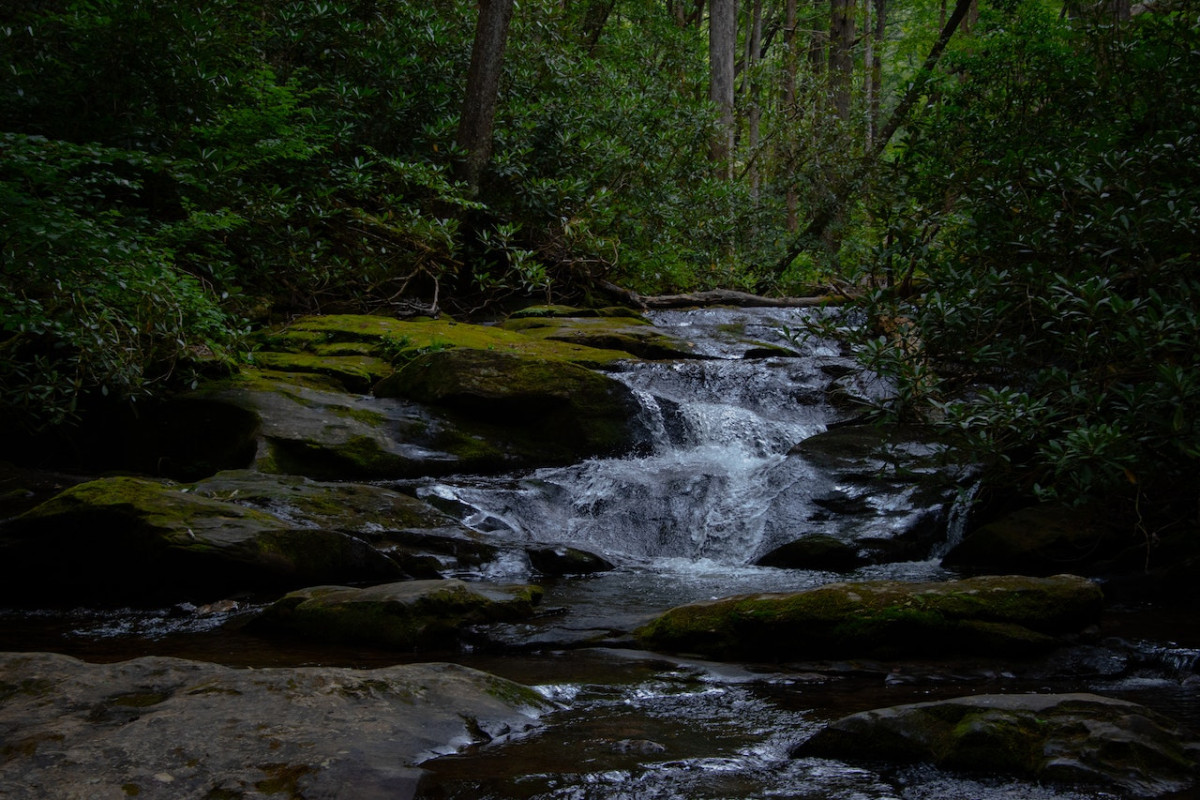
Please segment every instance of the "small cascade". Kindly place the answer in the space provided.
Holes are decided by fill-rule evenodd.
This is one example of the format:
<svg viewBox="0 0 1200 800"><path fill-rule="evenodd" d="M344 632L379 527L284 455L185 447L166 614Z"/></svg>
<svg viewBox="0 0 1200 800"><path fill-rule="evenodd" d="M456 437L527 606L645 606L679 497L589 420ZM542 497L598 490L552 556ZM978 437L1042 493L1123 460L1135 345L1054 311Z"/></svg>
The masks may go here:
<svg viewBox="0 0 1200 800"><path fill-rule="evenodd" d="M460 510L465 525L512 544L565 544L595 552L623 566L645 566L649 561L698 562L741 567L800 537L821 534L869 540L878 553L892 546L899 560L925 554L882 543L943 516L941 509L917 497L911 486L896 484L865 485L887 468L882 461L855 462L849 468L851 487L821 464L791 454L796 444L822 433L847 415L828 402L830 381L854 368L835 343L812 338L797 349L782 331L802 327L804 315L826 313L817 310L707 309L654 313L656 327L694 343L698 359L630 362L613 375L633 390L642 407L642 428L648 440L637 454L621 458L598 458L567 466L502 477L458 476L416 486L418 495ZM764 352L779 354L764 358L747 358ZM847 513L861 516L847 524Z"/></svg>
<svg viewBox="0 0 1200 800"><path fill-rule="evenodd" d="M517 541L568 543L631 562L660 558L709 559L719 563L742 564L761 539L781 481L772 476L795 443L823 431L833 414L821 391L826 380L813 361L834 358L832 345L816 342L808 352L787 359L755 360L741 358L748 349L765 341L781 348L786 342L780 332L786 320L795 326L795 310L768 316L756 311L661 312L654 321L665 330L683 329L708 358L671 362L638 362L615 374L638 396L650 442L644 455L615 459L594 459L568 467L538 470L528 475L499 479L475 477L446 480L420 487L417 494L463 508L463 522L483 532L505 534ZM727 333L733 327L755 330L753 341Z"/></svg>
<svg viewBox="0 0 1200 800"><path fill-rule="evenodd" d="M963 540L974 506L982 487L982 482L975 481L960 491L948 511L945 541L936 546L931 554L931 558L940 560Z"/></svg>

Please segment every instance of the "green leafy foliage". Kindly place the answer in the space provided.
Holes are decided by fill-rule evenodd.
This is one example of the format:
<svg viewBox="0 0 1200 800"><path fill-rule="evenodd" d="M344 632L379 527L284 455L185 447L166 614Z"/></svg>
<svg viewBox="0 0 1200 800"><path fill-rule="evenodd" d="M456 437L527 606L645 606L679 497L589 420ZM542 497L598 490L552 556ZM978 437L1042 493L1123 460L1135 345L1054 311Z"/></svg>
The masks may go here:
<svg viewBox="0 0 1200 800"><path fill-rule="evenodd" d="M950 57L951 72L891 166L898 192L878 197L881 205L892 204L884 240L868 270L877 283L909 266L927 290L913 301L880 291L867 298L868 313L888 329L862 349L870 365L896 382L896 411L939 422L960 432L993 460L994 474L1031 493L1068 500L1152 496L1186 514L1194 512L1200 447L1200 356L1195 345L1200 312L1196 235L1200 218L1200 69L1194 57L1200 38L1193 6L1187 3L1160 6L1125 23L1061 20L1034 2L985 17L983 30Z"/></svg>

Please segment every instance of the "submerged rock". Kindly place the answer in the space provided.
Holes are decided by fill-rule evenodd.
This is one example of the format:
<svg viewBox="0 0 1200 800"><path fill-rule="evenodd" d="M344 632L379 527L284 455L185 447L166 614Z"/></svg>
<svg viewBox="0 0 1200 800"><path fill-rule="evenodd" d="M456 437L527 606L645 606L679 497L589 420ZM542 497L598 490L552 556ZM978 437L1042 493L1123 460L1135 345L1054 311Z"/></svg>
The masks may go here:
<svg viewBox="0 0 1200 800"><path fill-rule="evenodd" d="M529 585L496 585L448 580L420 580L358 588L339 586L319 586L292 592L268 608L252 625L258 631L287 631L315 641L364 644L403 650L424 649L451 645L466 627L475 624L515 620L531 616L542 595L541 587Z"/></svg>
<svg viewBox="0 0 1200 800"><path fill-rule="evenodd" d="M0 654L0 741L4 742L0 784L7 799L140 797L157 800L188 798L316 797L403 800L414 796L424 760L474 744L521 734L533 728L551 705L529 688L482 672L450 664L422 664L363 670L333 668L237 669L173 658L144 658L113 664L88 664L59 654Z"/></svg>
<svg viewBox="0 0 1200 800"><path fill-rule="evenodd" d="M837 720L794 749L793 757L826 757L853 761L932 762L944 768L977 772L1014 774L1034 780L1072 785L1087 784L1144 798L1182 791L1194 784L1200 753L1200 741L1191 733L1153 711L1136 704L1085 693L1031 695L981 695L867 711Z"/></svg>
<svg viewBox="0 0 1200 800"><path fill-rule="evenodd" d="M77 485L0 527L0 595L8 602L143 601L215 599L240 590L295 587L334 580L376 580L402 577L400 569L384 555L356 538L337 531L297 525L266 512L199 495L159 481L116 476Z"/></svg>
<svg viewBox="0 0 1200 800"><path fill-rule="evenodd" d="M776 659L837 656L891 657L901 655L946 656L967 653L1002 652L1010 656L1046 650L1056 645L1055 635L1079 630L1097 618L1103 600L1099 587L1084 578L1062 575L1046 578L996 576L935 583L909 583L882 581L831 584L803 592L745 595L675 607L635 632L641 643L650 649L697 654L726 659Z"/></svg>

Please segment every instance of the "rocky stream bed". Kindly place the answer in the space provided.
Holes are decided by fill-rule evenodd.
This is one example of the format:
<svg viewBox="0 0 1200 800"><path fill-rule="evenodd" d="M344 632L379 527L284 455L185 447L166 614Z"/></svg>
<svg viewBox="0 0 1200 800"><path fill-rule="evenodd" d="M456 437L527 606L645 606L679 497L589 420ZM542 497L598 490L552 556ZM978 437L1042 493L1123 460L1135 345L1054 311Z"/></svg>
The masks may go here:
<svg viewBox="0 0 1200 800"><path fill-rule="evenodd" d="M37 464L3 465L0 505L0 798L646 798L844 798L848 800L1194 797L1200 748L1200 634L1194 626L1194 571L1184 560L1153 576L1134 568L1141 543L1080 509L1016 508L983 526L971 522L977 471L926 430L862 424L862 403L885 392L831 340L787 338L815 309L578 310L542 306L493 325L351 316L306 318L263 336L253 366L139 415L95 426L68 470L56 453Z"/></svg>

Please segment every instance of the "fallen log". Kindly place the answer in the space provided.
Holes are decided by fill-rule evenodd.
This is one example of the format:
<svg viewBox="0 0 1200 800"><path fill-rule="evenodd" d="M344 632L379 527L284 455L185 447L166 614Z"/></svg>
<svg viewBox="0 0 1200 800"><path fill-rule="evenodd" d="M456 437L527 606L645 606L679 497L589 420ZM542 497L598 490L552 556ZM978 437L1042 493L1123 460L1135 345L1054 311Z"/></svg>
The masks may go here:
<svg viewBox="0 0 1200 800"><path fill-rule="evenodd" d="M645 296L608 282L599 282L602 289L629 304L644 309L664 309L694 307L705 307L722 305L746 308L757 307L794 308L821 306L844 301L845 296L829 295L818 295L802 297L767 297L734 290L720 289L678 294Z"/></svg>

